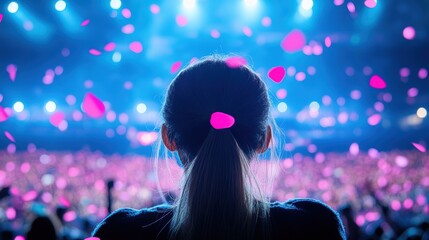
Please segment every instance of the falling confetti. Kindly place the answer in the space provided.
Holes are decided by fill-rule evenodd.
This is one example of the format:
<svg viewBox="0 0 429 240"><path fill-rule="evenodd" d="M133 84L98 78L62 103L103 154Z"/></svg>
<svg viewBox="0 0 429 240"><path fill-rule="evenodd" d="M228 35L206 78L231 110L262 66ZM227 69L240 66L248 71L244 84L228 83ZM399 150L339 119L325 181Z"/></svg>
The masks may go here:
<svg viewBox="0 0 429 240"><path fill-rule="evenodd" d="M4 132L4 133L7 138L12 142L15 143L16 142L13 136L7 131Z"/></svg>
<svg viewBox="0 0 429 240"><path fill-rule="evenodd" d="M0 14L0 23L1 23L3 18L3 14Z"/></svg>
<svg viewBox="0 0 429 240"><path fill-rule="evenodd" d="M355 3L350 2L348 3L347 4L347 8L349 11L349 12L353 14L354 13L355 13L356 8L354 4Z"/></svg>
<svg viewBox="0 0 429 240"><path fill-rule="evenodd" d="M276 66L276 67L270 69L268 73L269 78L273 80L274 82L279 83L283 80L286 72L284 68L285 67L280 66Z"/></svg>
<svg viewBox="0 0 429 240"><path fill-rule="evenodd" d="M176 22L179 27L183 27L187 25L188 21L188 19L184 16L182 15L178 15L176 18Z"/></svg>
<svg viewBox="0 0 429 240"><path fill-rule="evenodd" d="M91 93L87 93L84 98L82 107L83 109L88 115L89 116L93 118L99 118L103 116L105 112L105 106L101 100Z"/></svg>
<svg viewBox="0 0 429 240"><path fill-rule="evenodd" d="M226 63L228 67L233 68L238 68L242 66L247 64L247 63L246 59L242 57L237 56L235 57L230 57L225 60Z"/></svg>
<svg viewBox="0 0 429 240"><path fill-rule="evenodd" d="M64 122L65 117L64 113L63 113L59 111L57 112L56 112L50 116L50 122L53 126L58 127L59 127L62 122L63 120Z"/></svg>
<svg viewBox="0 0 429 240"><path fill-rule="evenodd" d="M380 123L380 122L382 118L380 114L375 114L371 116L368 119L368 124L372 126L374 126Z"/></svg>
<svg viewBox="0 0 429 240"><path fill-rule="evenodd" d="M232 127L234 125L235 121L234 117L228 114L220 112L214 112L211 116L210 123L213 127L214 128L219 130L220 129L224 129Z"/></svg>
<svg viewBox="0 0 429 240"><path fill-rule="evenodd" d="M107 43L104 47L104 49L107 53L108 52L115 50L116 46L117 45L113 42L111 42Z"/></svg>
<svg viewBox="0 0 429 240"><path fill-rule="evenodd" d="M173 64L170 70L171 73L175 73L181 68L182 64L182 62L178 61L174 63Z"/></svg>
<svg viewBox="0 0 429 240"><path fill-rule="evenodd" d="M101 55L101 52L98 50L94 49L90 49L89 52L90 54L96 56Z"/></svg>
<svg viewBox="0 0 429 240"><path fill-rule="evenodd" d="M13 83L15 81L17 69L16 65L12 64L11 64L7 66L6 71L8 72L9 76L9 77Z"/></svg>
<svg viewBox="0 0 429 240"><path fill-rule="evenodd" d="M415 148L421 152L425 153L426 151L426 149L423 145L416 143L413 142L412 144Z"/></svg>
<svg viewBox="0 0 429 240"><path fill-rule="evenodd" d="M141 43L137 41L133 41L135 42L130 43L129 47L131 51L133 51L134 53L138 53L137 54L142 52L143 51L143 47Z"/></svg>
<svg viewBox="0 0 429 240"><path fill-rule="evenodd" d="M9 116L5 110L5 109L0 106L0 122L6 121L7 120Z"/></svg>
<svg viewBox="0 0 429 240"><path fill-rule="evenodd" d="M366 7L371 8L375 8L377 4L377 0L366 0L364 3Z"/></svg>
<svg viewBox="0 0 429 240"><path fill-rule="evenodd" d="M383 89L387 87L385 86L387 86L385 82L381 77L377 75L373 75L370 79L370 86L376 89Z"/></svg>
<svg viewBox="0 0 429 240"><path fill-rule="evenodd" d="M281 43L281 48L282 46L283 50L289 53L293 53L294 52L299 51L304 47L306 43L306 39L304 34L299 30L294 30L285 36Z"/></svg>
<svg viewBox="0 0 429 240"><path fill-rule="evenodd" d="M84 20L81 24L82 28L83 27L87 26L90 22L90 21L91 20L88 19Z"/></svg>

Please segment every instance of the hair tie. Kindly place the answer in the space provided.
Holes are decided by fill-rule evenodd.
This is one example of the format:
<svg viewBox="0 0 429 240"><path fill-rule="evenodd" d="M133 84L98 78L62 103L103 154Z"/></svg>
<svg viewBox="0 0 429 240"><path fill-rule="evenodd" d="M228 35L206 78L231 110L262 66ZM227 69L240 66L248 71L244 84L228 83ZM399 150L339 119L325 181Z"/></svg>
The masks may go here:
<svg viewBox="0 0 429 240"><path fill-rule="evenodd" d="M234 125L235 121L234 117L228 114L221 112L213 112L211 116L210 123L214 129L218 129L217 130L230 128Z"/></svg>

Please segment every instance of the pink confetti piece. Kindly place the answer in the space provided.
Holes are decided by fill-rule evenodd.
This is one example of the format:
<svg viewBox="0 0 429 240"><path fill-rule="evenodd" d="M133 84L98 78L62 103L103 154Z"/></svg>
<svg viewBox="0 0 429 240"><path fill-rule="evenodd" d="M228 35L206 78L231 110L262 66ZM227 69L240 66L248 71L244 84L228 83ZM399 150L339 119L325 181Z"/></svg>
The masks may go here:
<svg viewBox="0 0 429 240"><path fill-rule="evenodd" d="M137 41L133 41L135 42L130 43L129 47L131 51L133 51L134 53L138 53L137 54L142 52L143 51L143 47L141 43Z"/></svg>
<svg viewBox="0 0 429 240"><path fill-rule="evenodd" d="M85 240L101 240L99 238L95 237L90 237L88 238L83 239Z"/></svg>
<svg viewBox="0 0 429 240"><path fill-rule="evenodd" d="M306 39L304 34L299 30L294 30L285 36L281 43L281 48L282 46L283 50L289 53L292 53L300 50L304 47L306 43Z"/></svg>
<svg viewBox="0 0 429 240"><path fill-rule="evenodd" d="M178 15L176 18L176 22L179 27L183 27L187 25L188 21L188 19L184 16L182 15Z"/></svg>
<svg viewBox="0 0 429 240"><path fill-rule="evenodd" d="M131 14L132 15L130 10L128 8L124 8L122 11L122 15L123 17L128 19L131 18Z"/></svg>
<svg viewBox="0 0 429 240"><path fill-rule="evenodd" d="M243 32L247 37L251 37L253 33L253 31L247 26L245 26L245 28L244 26L242 30Z"/></svg>
<svg viewBox="0 0 429 240"><path fill-rule="evenodd" d="M238 68L247 64L247 63L246 59L242 57L237 56L235 57L230 57L225 60L226 63L229 68Z"/></svg>
<svg viewBox="0 0 429 240"><path fill-rule="evenodd" d="M283 80L286 72L284 68L285 67L280 66L276 66L276 67L271 68L268 73L269 78L274 81L274 82L279 83Z"/></svg>
<svg viewBox="0 0 429 240"><path fill-rule="evenodd" d="M383 89L387 87L386 83L381 77L377 75L373 75L370 79L370 85L372 88L379 89Z"/></svg>
<svg viewBox="0 0 429 240"><path fill-rule="evenodd" d="M23 201L24 201L28 202L33 200L36 199L37 195L37 191L33 190L30 191L26 193L22 196Z"/></svg>
<svg viewBox="0 0 429 240"><path fill-rule="evenodd" d="M104 47L104 50L108 52L115 50L116 46L117 45L113 42L111 42L107 43Z"/></svg>
<svg viewBox="0 0 429 240"><path fill-rule="evenodd" d="M364 3L366 7L371 8L375 8L377 4L377 0L366 0Z"/></svg>
<svg viewBox="0 0 429 240"><path fill-rule="evenodd" d="M7 138L12 142L15 143L16 142L13 136L7 131L4 132L4 133Z"/></svg>
<svg viewBox="0 0 429 240"><path fill-rule="evenodd" d="M1 23L3 18L3 14L0 14L0 23Z"/></svg>
<svg viewBox="0 0 429 240"><path fill-rule="evenodd" d="M153 3L150 7L150 12L151 10L152 14L158 14L160 11L160 7L158 5L154 4Z"/></svg>
<svg viewBox="0 0 429 240"><path fill-rule="evenodd" d="M77 216L76 212L72 211L69 211L65 213L63 217L64 221L67 222L71 222L75 220Z"/></svg>
<svg viewBox="0 0 429 240"><path fill-rule="evenodd" d="M103 116L105 112L105 106L101 100L91 93L87 93L84 98L82 107L83 109L88 115L89 116L93 118L99 118Z"/></svg>
<svg viewBox="0 0 429 240"><path fill-rule="evenodd" d="M213 127L214 128L219 130L220 129L225 129L230 128L234 125L235 121L234 117L228 114L221 112L214 112L211 116L210 123Z"/></svg>
<svg viewBox="0 0 429 240"><path fill-rule="evenodd" d="M416 32L415 34L415 29L413 27L409 26L405 28L404 27L403 33L403 37L408 40L410 40L414 39Z"/></svg>
<svg viewBox="0 0 429 240"><path fill-rule="evenodd" d="M56 127L59 127L62 121L64 121L65 117L64 113L63 113L59 111L57 112L56 112L50 116L50 120L49 120L52 125Z"/></svg>
<svg viewBox="0 0 429 240"><path fill-rule="evenodd" d="M368 119L368 124L372 126L374 126L380 123L380 122L382 118L380 114L375 114L371 116Z"/></svg>
<svg viewBox="0 0 429 240"><path fill-rule="evenodd" d="M9 77L13 83L15 81L17 69L16 65L12 64L9 64L6 69L7 73L8 71Z"/></svg>
<svg viewBox="0 0 429 240"><path fill-rule="evenodd" d="M96 56L101 55L101 52L98 50L94 49L90 49L89 52L90 54Z"/></svg>
<svg viewBox="0 0 429 240"><path fill-rule="evenodd" d="M122 32L125 34L131 34L133 33L135 29L133 25L132 24L128 24L122 27Z"/></svg>
<svg viewBox="0 0 429 240"><path fill-rule="evenodd" d="M353 14L354 13L355 13L356 8L354 4L355 3L350 2L348 3L347 4L347 8L349 11L349 12Z"/></svg>
<svg viewBox="0 0 429 240"><path fill-rule="evenodd" d="M178 61L174 63L173 64L170 70L171 73L175 73L181 68L182 64L180 61Z"/></svg>
<svg viewBox="0 0 429 240"><path fill-rule="evenodd" d="M83 27L87 26L90 22L90 21L91 20L88 19L84 20L81 24L82 28Z"/></svg>
<svg viewBox="0 0 429 240"><path fill-rule="evenodd" d="M9 116L5 110L5 109L0 106L0 122L6 121L7 120Z"/></svg>
<svg viewBox="0 0 429 240"><path fill-rule="evenodd" d="M416 143L413 142L412 144L415 148L421 152L425 153L426 151L426 149L423 145Z"/></svg>
<svg viewBox="0 0 429 240"><path fill-rule="evenodd" d="M325 41L325 46L329 48L330 46L331 48L332 42L332 41L330 37L329 36L325 38L324 43Z"/></svg>

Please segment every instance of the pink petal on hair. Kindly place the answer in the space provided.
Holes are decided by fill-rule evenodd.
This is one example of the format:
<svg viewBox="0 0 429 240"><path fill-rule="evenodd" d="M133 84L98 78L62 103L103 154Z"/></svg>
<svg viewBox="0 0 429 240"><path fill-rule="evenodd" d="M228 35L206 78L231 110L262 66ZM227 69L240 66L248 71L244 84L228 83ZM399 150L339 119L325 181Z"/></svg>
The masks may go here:
<svg viewBox="0 0 429 240"><path fill-rule="evenodd" d="M104 46L104 50L108 52L112 51L116 48L116 44L114 42L110 42L108 43Z"/></svg>
<svg viewBox="0 0 429 240"><path fill-rule="evenodd" d="M215 112L211 115L210 124L216 129L224 129L232 127L234 125L235 121L234 117L228 114L220 112Z"/></svg>
<svg viewBox="0 0 429 240"><path fill-rule="evenodd" d="M422 145L417 143L412 143L415 148L421 152L425 153L426 152L426 148Z"/></svg>
<svg viewBox="0 0 429 240"><path fill-rule="evenodd" d="M50 120L50 122L53 126L58 127L64 119L65 117L64 113L63 113L59 111L51 115Z"/></svg>
<svg viewBox="0 0 429 240"><path fill-rule="evenodd" d="M94 237L90 237L88 238L83 239L85 240L100 240L100 238Z"/></svg>
<svg viewBox="0 0 429 240"><path fill-rule="evenodd" d="M278 67L271 68L268 73L269 78L273 80L274 82L279 83L283 80L286 72L284 68L281 66L276 66Z"/></svg>
<svg viewBox="0 0 429 240"><path fill-rule="evenodd" d="M91 49L90 48L89 53L95 56L101 55L101 52L99 50L93 49Z"/></svg>
<svg viewBox="0 0 429 240"><path fill-rule="evenodd" d="M181 68L182 64L180 61L178 61L174 63L173 64L170 70L171 73L175 73Z"/></svg>
<svg viewBox="0 0 429 240"><path fill-rule="evenodd" d="M233 68L238 68L242 66L247 64L247 62L245 58L236 56L238 57L231 57L225 60L226 63L228 67Z"/></svg>
<svg viewBox="0 0 429 240"><path fill-rule="evenodd" d="M385 86L387 86L385 82L381 77L377 75L373 75L370 79L370 86L376 89L383 89L387 87Z"/></svg>
<svg viewBox="0 0 429 240"><path fill-rule="evenodd" d="M141 43L137 41L133 41L135 42L130 43L129 47L131 51L133 51L135 53L141 53L143 51L143 47Z"/></svg>
<svg viewBox="0 0 429 240"><path fill-rule="evenodd" d="M13 136L7 131L4 132L4 133L7 138L12 142L15 143L15 140Z"/></svg>
<svg viewBox="0 0 429 240"><path fill-rule="evenodd" d="M86 26L91 22L89 21L91 20L88 19L84 20L81 24L82 27Z"/></svg>
<svg viewBox="0 0 429 240"><path fill-rule="evenodd" d="M89 116L93 118L99 118L103 116L105 112L105 106L101 100L91 93L87 93L84 98L84 99L82 107L83 109L88 115Z"/></svg>
<svg viewBox="0 0 429 240"><path fill-rule="evenodd" d="M0 106L0 122L6 121L7 120L9 116L5 110Z"/></svg>
<svg viewBox="0 0 429 240"><path fill-rule="evenodd" d="M304 34L299 30L294 30L289 33L289 34L285 36L281 43L281 48L282 46L283 50L290 53L295 52L300 50L304 47L306 43L306 39Z"/></svg>
<svg viewBox="0 0 429 240"><path fill-rule="evenodd" d="M8 73L11 80L12 81L14 82L16 77L17 68L16 65L11 64L7 66L6 70Z"/></svg>

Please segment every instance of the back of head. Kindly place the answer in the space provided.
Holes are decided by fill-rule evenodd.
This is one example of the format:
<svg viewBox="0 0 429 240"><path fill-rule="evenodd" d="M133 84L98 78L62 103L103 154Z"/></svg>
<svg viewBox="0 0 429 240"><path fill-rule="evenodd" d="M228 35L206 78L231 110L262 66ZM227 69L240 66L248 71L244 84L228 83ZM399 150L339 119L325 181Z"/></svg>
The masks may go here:
<svg viewBox="0 0 429 240"><path fill-rule="evenodd" d="M27 234L27 240L37 240L41 239L48 240L56 240L57 238L57 233L55 228L52 222L49 218L50 217L42 216L37 216L33 221Z"/></svg>
<svg viewBox="0 0 429 240"><path fill-rule="evenodd" d="M250 239L255 235L254 231L258 217L262 218L266 211L266 205L256 199L249 187L250 177L248 166L250 161L256 154L257 150L266 144L265 139L268 128L269 99L265 85L258 75L246 66L229 67L225 60L209 58L190 66L178 74L169 87L163 110L163 116L168 137L176 146L182 163L185 169L185 174L182 193L175 208L171 230L173 239ZM211 115L215 112L227 113L235 119L235 123L230 128L218 130L213 128L210 123Z"/></svg>

